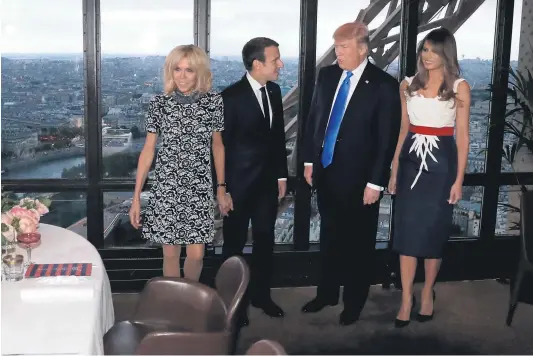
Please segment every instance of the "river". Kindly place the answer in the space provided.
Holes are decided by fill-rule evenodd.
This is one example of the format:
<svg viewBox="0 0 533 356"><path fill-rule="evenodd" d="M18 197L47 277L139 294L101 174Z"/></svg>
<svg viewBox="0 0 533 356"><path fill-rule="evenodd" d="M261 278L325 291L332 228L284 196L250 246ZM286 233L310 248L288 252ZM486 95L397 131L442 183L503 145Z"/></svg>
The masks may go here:
<svg viewBox="0 0 533 356"><path fill-rule="evenodd" d="M14 170L9 170L1 175L1 179L51 179L60 178L64 168L65 170L79 165L85 163L85 159L84 155L79 157L74 157L35 164L31 165L26 168L21 168Z"/></svg>
<svg viewBox="0 0 533 356"><path fill-rule="evenodd" d="M44 160L38 163L28 162L28 164L24 166L24 160L16 164L16 168L8 168L6 172L1 175L1 179L60 179L64 169L68 169L79 165L85 163L85 156L77 154L73 156L61 158L60 159ZM124 150L124 148L118 147L103 147L103 156L105 156L119 152ZM131 147L127 148L130 150L141 151L143 145L144 139L134 139Z"/></svg>

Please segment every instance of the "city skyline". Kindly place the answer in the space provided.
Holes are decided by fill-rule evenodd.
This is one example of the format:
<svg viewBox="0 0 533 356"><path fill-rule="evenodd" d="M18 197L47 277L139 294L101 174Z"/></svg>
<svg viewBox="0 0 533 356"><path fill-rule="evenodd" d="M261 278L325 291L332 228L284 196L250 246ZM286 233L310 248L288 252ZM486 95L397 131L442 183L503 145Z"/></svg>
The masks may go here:
<svg viewBox="0 0 533 356"><path fill-rule="evenodd" d="M137 0L128 1L127 6L117 0L101 0L101 49L103 54L166 55L176 44L193 43L193 1L159 0L155 1ZM44 2L36 0L4 0L3 5L1 30L3 35L1 50L3 54L48 54L83 53L83 28L81 0L51 0ZM279 42L282 56L289 58L299 56L299 0L270 0L268 8L261 8L260 12L247 0L211 0L211 23L210 56L238 56L245 41L256 36L268 36ZM480 7L459 29L456 34L459 58L492 59L495 22L496 0L486 0ZM360 10L368 6L369 0L327 0L320 0L318 5L317 36L317 56L323 54L332 44L331 33L342 23L355 20ZM520 34L521 2L516 2L515 7L513 34ZM385 18L386 7L369 25L370 29L377 28ZM518 58L518 36L512 37L511 61ZM58 8L62 11L50 11L50 8ZM397 28L392 30L391 34L399 32Z"/></svg>
<svg viewBox="0 0 533 356"><path fill-rule="evenodd" d="M59 57L50 61L38 57L26 60L4 59L2 95L3 116L2 121L2 179L49 179L58 178L69 179L82 177L86 174L85 165L84 109L83 78L79 62ZM108 58L104 55L101 68L102 138L103 176L110 178L133 178L138 156L142 146L146 106L152 96L160 92L159 73L164 61L164 57L128 58ZM469 154L468 173L485 172L485 156L479 153L486 148L488 123L487 117L490 102L483 89L490 83L491 63L474 59L464 61L464 77L478 87L471 107L471 148ZM483 190L465 188L463 199L454 210L454 236L478 236ZM242 76L242 63L222 60L213 62L214 88L219 91ZM297 84L298 73L297 64L288 62L279 80L282 93L286 93ZM278 219L277 227L279 242L288 242L292 235L292 223L291 206ZM381 241L388 238L390 214L390 202L383 200L380 210L380 220L377 239ZM502 215L498 227L502 231L508 231L507 219ZM315 216L311 222L312 230L316 232L319 225L319 217ZM288 154L294 148L287 140ZM507 195L502 194L501 201L509 201ZM388 70L397 71L397 66L389 66ZM502 165L502 170L507 171L509 167ZM46 83L46 90L42 90L42 83Z"/></svg>

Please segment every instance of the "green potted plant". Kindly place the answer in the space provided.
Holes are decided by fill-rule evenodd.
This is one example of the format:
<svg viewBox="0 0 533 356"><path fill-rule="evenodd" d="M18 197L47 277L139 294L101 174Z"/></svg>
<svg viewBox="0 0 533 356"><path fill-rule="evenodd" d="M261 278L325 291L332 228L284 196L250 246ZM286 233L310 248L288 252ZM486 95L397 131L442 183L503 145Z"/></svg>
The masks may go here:
<svg viewBox="0 0 533 356"><path fill-rule="evenodd" d="M502 156L510 165L513 172L517 172L514 165L518 152L525 148L531 153L533 152L533 77L530 70L526 68L525 73L509 68L510 81L507 90L508 98L513 99L507 102L508 109L504 117L504 134L514 138L512 144L506 144L502 149ZM521 184L521 190L528 190L525 186Z"/></svg>
<svg viewBox="0 0 533 356"><path fill-rule="evenodd" d="M505 144L502 148L502 157L510 166L512 172L517 173L516 164L518 158L533 154L533 76L531 70L527 68L522 71L509 67L509 81L507 91L508 100L506 113L503 118L504 122L504 134L512 143ZM499 202L499 206L508 214L520 214L520 208L510 203ZM519 231L520 227L518 222L512 222L508 229L512 231ZM517 184L520 185L520 191L524 192L528 190L527 186L520 182L518 176L516 176Z"/></svg>

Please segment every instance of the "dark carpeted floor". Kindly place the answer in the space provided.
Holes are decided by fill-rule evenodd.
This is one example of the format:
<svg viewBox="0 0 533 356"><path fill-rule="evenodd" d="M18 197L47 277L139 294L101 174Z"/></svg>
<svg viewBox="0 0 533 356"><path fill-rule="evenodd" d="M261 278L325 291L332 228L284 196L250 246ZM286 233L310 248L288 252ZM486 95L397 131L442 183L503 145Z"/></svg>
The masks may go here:
<svg viewBox="0 0 533 356"><path fill-rule="evenodd" d="M400 291L392 290L385 290L378 286L373 287L368 301L359 321L354 325L343 327L338 324L338 316L343 307L339 306L329 307L316 314L301 314L300 309L305 302L314 297L315 287L277 289L272 291L273 298L285 310L286 316L280 320L266 316L258 309L250 308L250 325L242 329L239 344L238 352L242 355L252 343L261 339L275 339L284 346L289 354L533 354L533 305L523 303L518 306L512 327L507 327L505 321L509 296L509 286L491 280L483 281L439 283L436 287L437 297L435 305L435 317L433 321L421 324L414 321L405 329L395 329L393 323L400 300ZM116 321L126 319L133 309L137 298L137 294L114 294Z"/></svg>

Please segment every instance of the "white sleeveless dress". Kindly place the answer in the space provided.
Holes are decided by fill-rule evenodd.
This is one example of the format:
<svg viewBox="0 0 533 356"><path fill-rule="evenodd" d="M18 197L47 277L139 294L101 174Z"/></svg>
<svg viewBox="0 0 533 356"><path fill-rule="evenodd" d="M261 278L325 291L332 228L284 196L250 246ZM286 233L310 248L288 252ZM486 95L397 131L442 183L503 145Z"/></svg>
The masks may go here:
<svg viewBox="0 0 533 356"><path fill-rule="evenodd" d="M405 93L409 118L411 126L400 153L396 192L395 213L393 239L393 249L402 255L429 258L440 258L443 247L450 235L452 226L453 205L448 203L451 187L455 181L457 170L457 151L453 133L456 115L454 100L443 101L438 98L426 98L421 95ZM460 78L454 82L454 92L457 92L458 84L465 79ZM411 84L413 77L406 77L406 81Z"/></svg>

